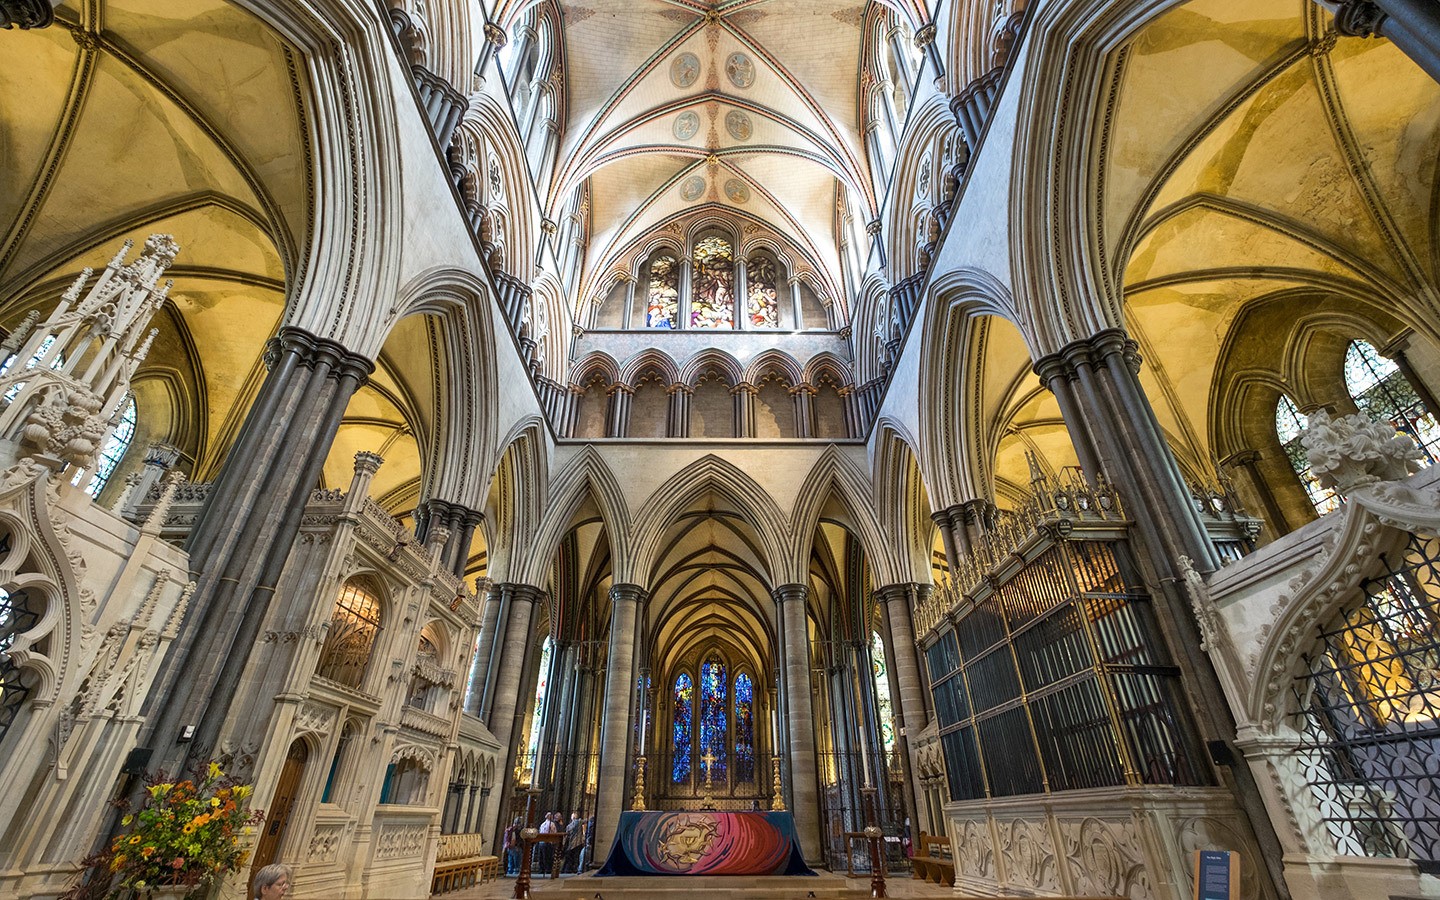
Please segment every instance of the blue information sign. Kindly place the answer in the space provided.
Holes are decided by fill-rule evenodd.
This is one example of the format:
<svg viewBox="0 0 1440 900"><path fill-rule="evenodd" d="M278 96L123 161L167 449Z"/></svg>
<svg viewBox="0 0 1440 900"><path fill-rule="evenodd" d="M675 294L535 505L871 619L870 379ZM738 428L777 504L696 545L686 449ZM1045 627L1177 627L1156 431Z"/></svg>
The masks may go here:
<svg viewBox="0 0 1440 900"><path fill-rule="evenodd" d="M1230 851L1201 850L1195 852L1195 885L1194 900L1238 900L1239 862L1237 855Z"/></svg>

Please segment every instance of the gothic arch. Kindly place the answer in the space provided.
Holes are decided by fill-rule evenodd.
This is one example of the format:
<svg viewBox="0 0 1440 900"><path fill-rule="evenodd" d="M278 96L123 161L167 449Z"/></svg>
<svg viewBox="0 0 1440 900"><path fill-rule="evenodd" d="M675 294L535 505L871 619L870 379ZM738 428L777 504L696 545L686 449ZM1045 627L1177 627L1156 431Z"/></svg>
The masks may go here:
<svg viewBox="0 0 1440 900"><path fill-rule="evenodd" d="M687 359L679 371L677 382L693 386L703 373L712 369L717 369L724 373L728 383L731 387L743 381L749 380L742 372L741 365L731 353L712 347L703 350Z"/></svg>
<svg viewBox="0 0 1440 900"><path fill-rule="evenodd" d="M599 509L611 542L616 583L631 583L634 570L630 539L631 521L623 490L602 457L593 446L585 446L555 474L550 483L543 510L534 538L527 544L528 554L514 561L512 581L538 586L542 586L556 548L573 521L576 513L587 498L592 498Z"/></svg>
<svg viewBox="0 0 1440 900"><path fill-rule="evenodd" d="M839 500L851 517L851 524L864 549L878 584L890 584L902 579L901 566L897 565L894 550L884 539L867 475L848 457L831 444L821 454L800 488L792 511L787 569L801 574L808 570L809 551L826 502L832 498Z"/></svg>
<svg viewBox="0 0 1440 900"><path fill-rule="evenodd" d="M635 516L637 526L633 536L634 557L633 572L639 576L653 571L662 548L662 537L681 513L708 494L713 493L724 498L735 507L758 538L773 586L785 582L776 574L784 571L786 520L769 493L748 474L729 461L711 454L699 459L673 474L648 497Z"/></svg>
<svg viewBox="0 0 1440 900"><path fill-rule="evenodd" d="M916 444L903 425L888 417L877 422L874 459L873 490L881 533L890 536L894 557L900 567L900 580L918 583L929 582L935 564L934 551L937 534L931 516L934 510L915 449Z"/></svg>
<svg viewBox="0 0 1440 900"><path fill-rule="evenodd" d="M791 386L797 385L805 380L805 370L801 367L792 354L772 347L762 352L752 359L746 368L741 380L755 385L767 371L778 370L788 381Z"/></svg>
<svg viewBox="0 0 1440 900"><path fill-rule="evenodd" d="M515 128L514 117L487 93L471 94L469 108L457 129L476 149L479 179L486 187L484 205L502 210L507 216L506 227L493 229L497 235L504 234L499 263L502 271L528 285L534 280L539 228L538 214L531 199L530 177L525 165L525 149ZM493 183L498 181L499 191L493 190Z"/></svg>
<svg viewBox="0 0 1440 900"><path fill-rule="evenodd" d="M505 447L488 486L488 498L483 508L486 516L483 526L487 556L487 575L497 581L506 580L515 562L514 555L530 544L542 517L539 499L545 496L547 487L547 459L544 424L538 417L531 417L516 425L506 437Z"/></svg>
<svg viewBox="0 0 1440 900"><path fill-rule="evenodd" d="M619 373L619 382L634 386L636 379L649 370L658 370L668 386L681 382L681 373L673 358L667 353L655 348L649 348L636 354L626 361Z"/></svg>

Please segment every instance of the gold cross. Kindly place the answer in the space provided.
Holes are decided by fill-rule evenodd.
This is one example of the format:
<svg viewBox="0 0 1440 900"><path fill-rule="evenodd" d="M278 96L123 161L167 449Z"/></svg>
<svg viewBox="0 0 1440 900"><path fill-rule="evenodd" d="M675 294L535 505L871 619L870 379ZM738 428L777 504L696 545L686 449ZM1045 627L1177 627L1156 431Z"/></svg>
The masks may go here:
<svg viewBox="0 0 1440 900"><path fill-rule="evenodd" d="M707 787L712 780L713 770L713 765L717 758L715 756L712 750L707 749L705 754L701 758L706 767L706 773Z"/></svg>

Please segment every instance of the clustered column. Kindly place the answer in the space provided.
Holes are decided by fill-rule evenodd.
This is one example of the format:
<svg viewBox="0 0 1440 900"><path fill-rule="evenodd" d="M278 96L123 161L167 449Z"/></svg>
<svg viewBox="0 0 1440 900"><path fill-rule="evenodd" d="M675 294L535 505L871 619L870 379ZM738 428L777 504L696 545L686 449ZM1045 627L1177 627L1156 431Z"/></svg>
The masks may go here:
<svg viewBox="0 0 1440 900"><path fill-rule="evenodd" d="M525 584L503 584L496 586L502 598L502 618L496 630L503 628L504 638L498 659L491 663L492 677L485 691L481 706L481 717L504 752L500 798L509 797L513 791L514 770L518 752L516 720L525 711L519 705L521 676L530 668L528 658L534 642L535 619L543 594L539 588ZM492 802L481 832L499 837L496 821L499 813L499 804Z"/></svg>
<svg viewBox="0 0 1440 900"><path fill-rule="evenodd" d="M778 606L783 634L782 691L785 702L789 772L790 804L804 857L812 861L818 859L820 852L819 823L819 802L810 669L809 633L806 601L808 590L804 584L786 584L775 589L774 596Z"/></svg>
<svg viewBox="0 0 1440 900"><path fill-rule="evenodd" d="M469 551L476 529L484 520L483 514L459 504L431 498L423 502L416 510L416 538L423 543L427 541L432 526L441 525L448 530L449 536L442 552L442 565L459 577L463 577L469 558Z"/></svg>
<svg viewBox="0 0 1440 900"><path fill-rule="evenodd" d="M641 587L631 584L612 585L610 593L612 605L601 737L597 799L595 848L608 848L616 831L620 812L624 809L630 771L629 750L635 680L635 637L639 606L646 593Z"/></svg>
<svg viewBox="0 0 1440 900"><path fill-rule="evenodd" d="M214 748L270 604L278 580L300 526L303 513L350 398L373 370L374 363L337 343L288 326L267 344L265 360L269 371L186 545L198 585L190 611L151 691L146 717L152 723L147 742L157 753L151 765L176 771L186 756L207 754ZM189 745L176 746L182 728L193 723L196 728Z"/></svg>
<svg viewBox="0 0 1440 900"><path fill-rule="evenodd" d="M1148 563L1156 588L1153 608L1172 657L1180 667L1192 699L1191 710L1201 737L1212 744L1234 745L1235 725L1217 676L1206 653L1183 586L1181 559L1185 556L1201 574L1216 571L1220 561L1138 377L1141 363L1136 344L1120 329L1107 329L1036 361L1035 372L1055 396L1083 469L1091 480L1105 476L1118 489L1134 528L1132 533L1142 566ZM1279 867L1281 848L1248 766L1224 769L1233 779L1230 785L1238 804L1245 810L1271 868L1274 882L1284 883Z"/></svg>

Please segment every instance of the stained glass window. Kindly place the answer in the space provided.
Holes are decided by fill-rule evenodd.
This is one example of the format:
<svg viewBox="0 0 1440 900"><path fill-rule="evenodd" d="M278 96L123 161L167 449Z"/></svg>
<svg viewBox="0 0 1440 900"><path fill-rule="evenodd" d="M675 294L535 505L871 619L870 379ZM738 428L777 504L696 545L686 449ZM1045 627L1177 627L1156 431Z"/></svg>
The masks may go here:
<svg viewBox="0 0 1440 900"><path fill-rule="evenodd" d="M97 458L94 472L84 490L92 497L98 496L129 448L135 434L137 419L136 405L132 397L126 401L120 421L106 439ZM84 469L76 472L71 483L78 486L84 474Z"/></svg>
<svg viewBox="0 0 1440 900"><path fill-rule="evenodd" d="M674 722L673 735L674 750L672 772L672 781L677 784L689 781L691 769L693 693L693 683L688 673L681 673L675 680L673 718Z"/></svg>
<svg viewBox="0 0 1440 900"><path fill-rule="evenodd" d="M701 777L723 784L726 776L727 738L727 688L726 665L717 658L712 657L701 666L700 728L699 755ZM706 762L707 757L713 759L711 763Z"/></svg>
<svg viewBox="0 0 1440 900"><path fill-rule="evenodd" d="M690 324L693 328L727 329L734 327L735 304L734 295L734 261L731 243L722 237L712 236L697 241L693 253L693 261Z"/></svg>
<svg viewBox="0 0 1440 900"><path fill-rule="evenodd" d="M895 734L893 706L889 688L884 645L881 636L877 631L872 634L871 657L877 700L877 709L883 745L887 755L894 751L896 734Z"/></svg>
<svg viewBox="0 0 1440 900"><path fill-rule="evenodd" d="M1276 412L1276 430L1283 450L1292 468L1298 477L1317 513L1323 515L1337 508L1340 501L1333 490L1323 487L1313 473L1301 439L1303 432L1308 426L1308 420L1288 397L1283 394L1279 397Z"/></svg>
<svg viewBox="0 0 1440 900"><path fill-rule="evenodd" d="M547 635L542 644L538 679L530 731L528 752L531 767L536 759L542 727L545 702L548 691L548 680L552 650L552 639Z"/></svg>
<svg viewBox="0 0 1440 900"><path fill-rule="evenodd" d="M649 266L648 296L646 320L646 327L672 329L677 328L680 268L676 257L661 251L651 258Z"/></svg>
<svg viewBox="0 0 1440 900"><path fill-rule="evenodd" d="M1355 340L1347 350L1344 365L1344 377L1348 391L1361 411L1382 422L1388 422L1399 431L1413 438L1425 454L1427 466L1440 456L1440 426L1433 411L1428 410L1412 386L1393 361L1380 355L1374 346L1365 341Z"/></svg>
<svg viewBox="0 0 1440 900"><path fill-rule="evenodd" d="M746 268L747 280L747 309L751 328L778 328L778 312L777 263L769 254L757 253L748 260Z"/></svg>
<svg viewBox="0 0 1440 900"><path fill-rule="evenodd" d="M45 338L25 365L26 369L34 368L49 351L55 342L55 335L50 335ZM25 381L14 385L5 392L3 399L12 402L24 387ZM0 367L0 375L6 374L18 357L11 355ZM50 365L52 369L59 369L63 367L64 363L63 355L57 355Z"/></svg>
<svg viewBox="0 0 1440 900"><path fill-rule="evenodd" d="M754 714L753 691L753 684L749 675L743 672L736 677L734 689L735 699L734 721L735 725L735 782L740 783L749 783L755 780Z"/></svg>

